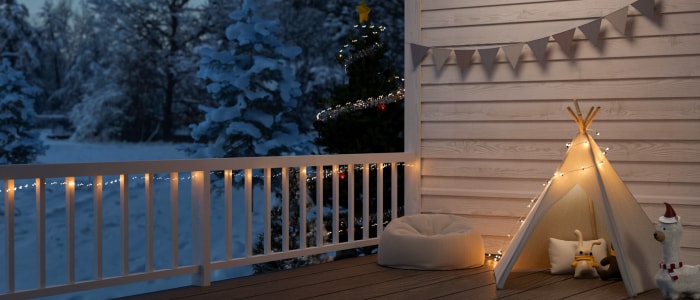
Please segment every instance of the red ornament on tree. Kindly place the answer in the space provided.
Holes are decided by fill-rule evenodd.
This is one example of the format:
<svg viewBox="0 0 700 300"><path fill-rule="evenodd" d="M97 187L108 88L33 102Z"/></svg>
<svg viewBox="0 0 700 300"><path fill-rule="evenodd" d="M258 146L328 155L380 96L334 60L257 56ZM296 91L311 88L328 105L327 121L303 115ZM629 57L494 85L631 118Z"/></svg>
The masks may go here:
<svg viewBox="0 0 700 300"><path fill-rule="evenodd" d="M377 105L377 110L382 113L384 113L387 109L387 105L385 103L381 103Z"/></svg>
<svg viewBox="0 0 700 300"><path fill-rule="evenodd" d="M344 180L346 178L346 174L344 173L339 173L339 178L340 180Z"/></svg>

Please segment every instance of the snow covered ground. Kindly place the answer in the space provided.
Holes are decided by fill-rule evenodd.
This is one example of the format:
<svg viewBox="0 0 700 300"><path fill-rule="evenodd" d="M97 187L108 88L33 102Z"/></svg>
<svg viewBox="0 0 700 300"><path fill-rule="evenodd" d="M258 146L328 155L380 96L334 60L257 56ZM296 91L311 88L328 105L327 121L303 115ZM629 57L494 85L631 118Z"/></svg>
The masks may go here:
<svg viewBox="0 0 700 300"><path fill-rule="evenodd" d="M178 159L187 158L185 153L177 150L182 144L132 144L112 143L108 144L78 143L66 140L48 140L44 140L50 147L46 154L38 158L37 163L97 162ZM65 202L65 189L60 178L47 179L46 198L46 209L47 285L63 284L67 281ZM15 212L16 290L36 287L36 228L33 187L16 191ZM76 188L75 205L76 281L94 279L94 221L92 189L88 186ZM121 247L120 231L119 183L103 186L103 277L120 276ZM145 270L145 205L142 180L130 180L129 195L129 272L141 272ZM154 203L155 269L169 268L172 254L171 245L169 186L167 178L154 181ZM49 299L105 299L171 288L190 284L190 276L139 283L52 297ZM191 263L190 231L191 225L190 221L189 184L184 182L179 185L181 197L178 206L179 216L178 259L180 266ZM225 248L223 234L224 225L223 202L213 194L211 206L212 260L219 260L223 258ZM235 269L216 271L211 278L216 280L252 274L252 267L242 267ZM244 254L243 232L233 230L234 256ZM234 228L243 228L243 218L235 212L244 210L234 202ZM254 228L262 228L262 211L254 211ZM6 290L4 272L0 272L0 291ZM4 241L6 232L4 222L0 222L0 231ZM76 178L76 183L90 183L91 178ZM105 176L104 181L116 180L117 176ZM0 248L0 257L5 257L5 246ZM27 183L31 185L32 179L24 183L17 180L16 186ZM262 203L254 203L254 209L263 207Z"/></svg>

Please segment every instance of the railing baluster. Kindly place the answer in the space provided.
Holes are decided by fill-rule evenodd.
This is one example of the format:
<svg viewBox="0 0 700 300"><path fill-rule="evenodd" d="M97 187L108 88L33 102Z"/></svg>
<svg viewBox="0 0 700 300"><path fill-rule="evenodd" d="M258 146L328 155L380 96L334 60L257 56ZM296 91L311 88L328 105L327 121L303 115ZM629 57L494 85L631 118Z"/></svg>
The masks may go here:
<svg viewBox="0 0 700 300"><path fill-rule="evenodd" d="M95 253L95 279L102 279L103 257L102 223L102 200L103 196L102 191L103 186L102 183L102 176L93 176L93 196L94 206L93 210L94 220L94 225Z"/></svg>
<svg viewBox="0 0 700 300"><path fill-rule="evenodd" d="M282 219L283 227L282 225L283 236L282 251L285 252L289 251L290 247L289 238L290 240L289 228L290 230L289 222L290 218L289 217L290 213L289 204L289 186L288 169L285 167L281 167L282 193L283 202L282 207Z"/></svg>
<svg viewBox="0 0 700 300"><path fill-rule="evenodd" d="M299 232L300 238L299 248L304 249L307 247L306 242L306 233L307 229L306 226L307 218L306 214L307 212L306 208L307 192L307 171L306 166L301 166L299 169L299 222L300 228Z"/></svg>
<svg viewBox="0 0 700 300"><path fill-rule="evenodd" d="M178 172L170 172L170 196L171 218L171 249L172 253L171 262L172 267L175 268L179 266L178 259L178 219L179 185L179 176Z"/></svg>
<svg viewBox="0 0 700 300"><path fill-rule="evenodd" d="M245 176L244 191L245 195L244 200L244 213L246 233L245 246L245 257L249 257L252 256L252 250L253 246L252 239L252 209L253 175L252 177L253 169L245 169Z"/></svg>
<svg viewBox="0 0 700 300"><path fill-rule="evenodd" d="M75 283L75 217L75 177L65 177L65 190L66 224L66 253L68 277L68 283Z"/></svg>
<svg viewBox="0 0 700 300"><path fill-rule="evenodd" d="M232 221L232 183L233 185L232 176L232 170L224 170L224 199L225 221L225 259L228 260L232 259L232 232L233 228Z"/></svg>
<svg viewBox="0 0 700 300"><path fill-rule="evenodd" d="M332 167L332 196L333 200L332 207L333 212L332 223L333 223L332 230L333 230L332 237L333 244L337 244L339 241L338 235L339 233L339 166L335 163Z"/></svg>
<svg viewBox="0 0 700 300"><path fill-rule="evenodd" d="M363 201L363 239L369 239L369 204L370 200L369 189L370 165L366 163L363 166L363 197L362 195Z"/></svg>
<svg viewBox="0 0 700 300"><path fill-rule="evenodd" d="M398 183L397 178L398 178L396 162L392 162L391 165L391 218L391 222L397 218L398 210Z"/></svg>
<svg viewBox="0 0 700 300"><path fill-rule="evenodd" d="M153 271L154 265L154 242L153 229L154 225L153 222L154 216L153 205L154 198L153 183L154 175L151 173L146 173L144 177L145 189L145 203L146 225L146 271L149 272Z"/></svg>
<svg viewBox="0 0 700 300"><path fill-rule="evenodd" d="M323 217L323 189L324 173L323 166L319 165L320 166L316 166L316 170L317 182L316 190L317 218L316 247L319 247L323 245Z"/></svg>
<svg viewBox="0 0 700 300"><path fill-rule="evenodd" d="M37 259L38 263L37 266L38 284L40 288L44 288L46 285L46 242L45 235L46 231L45 222L45 182L45 178L38 178L34 181L36 185L35 190L36 200L37 234L36 238L37 242Z"/></svg>
<svg viewBox="0 0 700 300"><path fill-rule="evenodd" d="M376 232L378 238L383 230L383 187L384 183L383 182L383 175L384 163L379 162L381 163L377 163L377 217L376 215L377 221L377 225Z"/></svg>
<svg viewBox="0 0 700 300"><path fill-rule="evenodd" d="M264 173L264 183L265 213L265 223L264 240L265 238L264 253L267 254L271 254L271 237L272 233L271 226L271 168L265 168Z"/></svg>
<svg viewBox="0 0 700 300"><path fill-rule="evenodd" d="M355 164L349 164L347 168L348 174L347 172L348 184L348 218L347 222L348 230L348 242L354 241L355 227L355 179L354 172Z"/></svg>
<svg viewBox="0 0 700 300"><path fill-rule="evenodd" d="M15 192L14 181L13 179L5 179L5 224L6 236L5 247L6 245L5 254L5 274L7 292L14 292L15 288L15 258L14 235L14 196Z"/></svg>
<svg viewBox="0 0 700 300"><path fill-rule="evenodd" d="M129 180L127 174L120 174L120 199L121 221L121 257L122 255L121 267L122 275L127 275L129 272L128 265L129 267L129 253L128 248L129 244L128 237L128 183Z"/></svg>
<svg viewBox="0 0 700 300"><path fill-rule="evenodd" d="M192 260L194 265L199 267L199 271L192 276L192 284L199 286L209 286L211 281L210 238L210 175L209 171L192 171L191 175L192 227Z"/></svg>

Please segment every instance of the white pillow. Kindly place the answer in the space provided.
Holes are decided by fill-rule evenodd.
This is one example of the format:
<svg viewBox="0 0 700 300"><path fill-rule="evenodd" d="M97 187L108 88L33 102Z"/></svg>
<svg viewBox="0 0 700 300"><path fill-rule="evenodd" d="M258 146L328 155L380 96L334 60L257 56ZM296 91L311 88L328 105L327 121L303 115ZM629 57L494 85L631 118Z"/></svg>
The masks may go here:
<svg viewBox="0 0 700 300"><path fill-rule="evenodd" d="M574 274L574 268L570 265L575 259L576 251L578 247L578 241L566 241L553 238L549 238L549 252L550 268L551 274ZM600 241L601 245L595 245L592 249L595 262L599 263L601 259L607 256L607 247L604 239L599 239L597 240L584 241L584 247L586 248L590 247L591 243L595 241Z"/></svg>

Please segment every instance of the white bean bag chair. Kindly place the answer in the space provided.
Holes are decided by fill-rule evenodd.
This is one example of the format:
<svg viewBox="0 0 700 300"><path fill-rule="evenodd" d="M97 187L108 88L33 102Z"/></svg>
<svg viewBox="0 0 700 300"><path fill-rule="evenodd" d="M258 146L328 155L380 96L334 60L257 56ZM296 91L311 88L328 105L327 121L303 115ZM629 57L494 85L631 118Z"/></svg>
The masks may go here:
<svg viewBox="0 0 700 300"><path fill-rule="evenodd" d="M409 269L436 270L448 270L478 267L484 264L485 252L481 234L473 229L463 217L445 214L418 214L414 215L404 216L390 222L380 237L377 261L379 265L396 268Z"/></svg>

